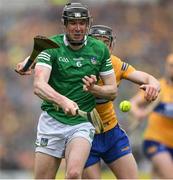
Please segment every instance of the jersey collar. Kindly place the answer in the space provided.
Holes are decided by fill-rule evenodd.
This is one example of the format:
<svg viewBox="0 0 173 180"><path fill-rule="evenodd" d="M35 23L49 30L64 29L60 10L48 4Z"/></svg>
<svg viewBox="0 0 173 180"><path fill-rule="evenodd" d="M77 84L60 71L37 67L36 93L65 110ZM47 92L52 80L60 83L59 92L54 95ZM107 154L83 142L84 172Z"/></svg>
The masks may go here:
<svg viewBox="0 0 173 180"><path fill-rule="evenodd" d="M68 46L69 46L69 41L68 43L65 33L63 39L65 45ZM87 36L85 34L84 41L85 39L84 45L87 45Z"/></svg>

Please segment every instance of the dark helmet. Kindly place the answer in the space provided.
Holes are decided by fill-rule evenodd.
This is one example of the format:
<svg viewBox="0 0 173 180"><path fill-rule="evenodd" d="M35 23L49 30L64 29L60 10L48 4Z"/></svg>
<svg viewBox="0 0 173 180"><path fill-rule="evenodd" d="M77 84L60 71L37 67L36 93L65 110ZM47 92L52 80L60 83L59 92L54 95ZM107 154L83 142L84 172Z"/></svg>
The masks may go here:
<svg viewBox="0 0 173 180"><path fill-rule="evenodd" d="M79 19L83 19L87 21L88 26L87 29L91 28L90 27L90 25L91 21L90 23L91 16L89 11L88 8L80 3L70 3L66 4L66 5L63 10L62 17L63 24L66 26L69 20ZM77 41L70 39L69 35L67 33L66 35L67 39L70 44L74 46L76 46L84 44L86 40L85 36L83 39L84 40ZM88 32L87 33L88 35Z"/></svg>
<svg viewBox="0 0 173 180"><path fill-rule="evenodd" d="M113 32L112 33L112 28L108 27L109 26L99 25L93 25L90 29L89 34L90 36L97 37L107 37L105 38L109 39L110 43L111 45L114 39Z"/></svg>
<svg viewBox="0 0 173 180"><path fill-rule="evenodd" d="M88 20L88 24L91 17L90 13L88 9L89 8L85 6L80 3L69 3L67 4L66 5L63 10L62 17L62 18L64 25L66 25L68 21L68 20L73 19L86 19Z"/></svg>

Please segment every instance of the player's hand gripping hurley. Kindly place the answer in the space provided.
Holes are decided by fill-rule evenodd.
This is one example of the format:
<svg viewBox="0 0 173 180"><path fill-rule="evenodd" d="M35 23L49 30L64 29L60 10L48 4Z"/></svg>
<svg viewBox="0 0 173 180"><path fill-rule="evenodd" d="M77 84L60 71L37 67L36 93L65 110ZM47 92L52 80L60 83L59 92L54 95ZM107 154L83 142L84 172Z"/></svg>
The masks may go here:
<svg viewBox="0 0 173 180"><path fill-rule="evenodd" d="M104 131L104 126L101 118L99 114L95 108L90 112L86 112L79 109L76 109L76 115L78 115L85 118L87 120L92 123L93 126L95 127L96 133L103 133ZM54 105L54 106L58 112L59 109L59 106L55 104Z"/></svg>
<svg viewBox="0 0 173 180"><path fill-rule="evenodd" d="M58 48L59 48L59 45L53 41L44 36L37 35L39 36L34 37L34 44L32 52L29 58L23 68L20 70L15 69L16 72L22 75L24 75L27 70L32 66L33 66L34 62L36 58L39 54L41 52L47 49Z"/></svg>
<svg viewBox="0 0 173 180"><path fill-rule="evenodd" d="M90 112L86 112L79 109L76 110L78 115L87 119L92 123L96 130L96 133L103 133L104 131L104 126L101 118L99 114L95 108Z"/></svg>

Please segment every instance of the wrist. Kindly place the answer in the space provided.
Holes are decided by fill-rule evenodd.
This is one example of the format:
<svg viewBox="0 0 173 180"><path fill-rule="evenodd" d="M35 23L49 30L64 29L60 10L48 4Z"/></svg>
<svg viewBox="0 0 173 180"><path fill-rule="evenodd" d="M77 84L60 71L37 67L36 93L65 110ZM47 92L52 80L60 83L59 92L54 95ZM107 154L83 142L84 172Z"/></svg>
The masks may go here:
<svg viewBox="0 0 173 180"><path fill-rule="evenodd" d="M59 106L60 107L62 107L62 105L64 102L66 97L60 94L57 96L56 95L55 101L54 99L55 104Z"/></svg>

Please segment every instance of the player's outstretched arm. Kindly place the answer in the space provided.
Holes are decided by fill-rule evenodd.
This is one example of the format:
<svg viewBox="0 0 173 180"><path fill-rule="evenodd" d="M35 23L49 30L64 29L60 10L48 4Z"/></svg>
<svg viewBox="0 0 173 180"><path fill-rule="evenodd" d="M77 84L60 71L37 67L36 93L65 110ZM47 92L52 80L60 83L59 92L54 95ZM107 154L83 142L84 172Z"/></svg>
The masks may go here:
<svg viewBox="0 0 173 180"><path fill-rule="evenodd" d="M114 100L116 98L117 94L117 88L116 81L114 73L107 75L101 77L104 84L105 85L100 86L96 84L95 84L97 80L95 76L94 75L88 76L86 76L82 79L84 84L83 88L85 92L86 91L91 92L94 96L102 98L105 98L110 100Z"/></svg>
<svg viewBox="0 0 173 180"><path fill-rule="evenodd" d="M140 71L135 71L128 75L129 76L125 79L127 79L131 81L140 85L140 89L143 89L145 91L144 96L146 100L150 102L150 101L154 101L158 97L160 90L160 84L158 80L151 75L147 73Z"/></svg>
<svg viewBox="0 0 173 180"><path fill-rule="evenodd" d="M63 109L63 110L65 113L66 114L72 115L76 115L76 109L79 109L78 105L73 101L62 95L53 89L48 83L49 77L50 77L51 69L47 67L39 65L36 65L35 67L34 84L34 93L42 99L48 101L49 101Z"/></svg>
<svg viewBox="0 0 173 180"><path fill-rule="evenodd" d="M138 93L133 97L132 97L130 101L131 103L131 111L130 111L134 117L138 120L142 120L148 116L154 109L159 103L160 101L160 93L159 96L156 98L157 99L151 102L145 101L147 100L143 97L143 93L142 91Z"/></svg>

